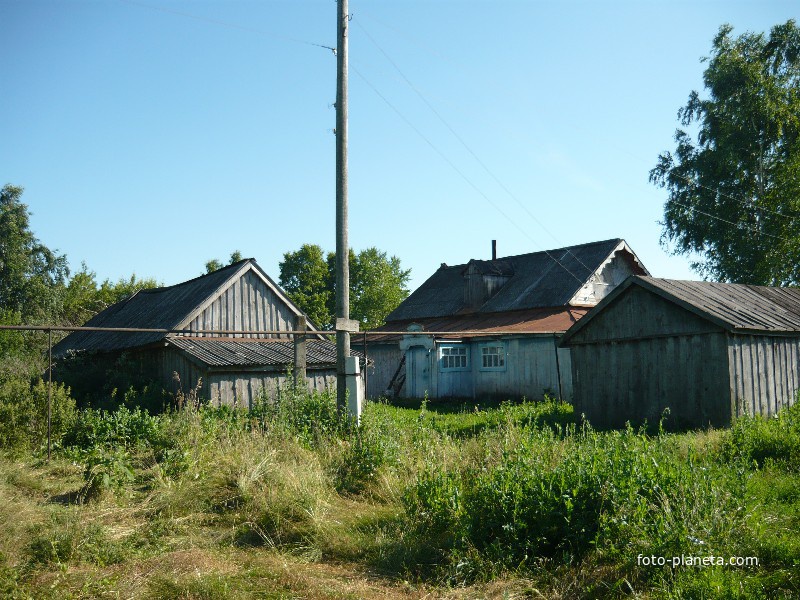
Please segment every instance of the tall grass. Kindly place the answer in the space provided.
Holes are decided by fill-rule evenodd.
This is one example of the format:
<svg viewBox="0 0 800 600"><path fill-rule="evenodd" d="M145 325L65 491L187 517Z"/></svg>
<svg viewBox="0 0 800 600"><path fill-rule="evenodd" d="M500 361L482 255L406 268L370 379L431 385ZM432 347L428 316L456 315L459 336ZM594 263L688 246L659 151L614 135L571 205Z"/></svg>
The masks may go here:
<svg viewBox="0 0 800 600"><path fill-rule="evenodd" d="M799 593L800 542L790 532L800 529L800 479L797 446L800 426L796 407L771 420L741 419L729 431L650 435L643 430L597 432L588 423L574 424L570 405L555 401L469 405L422 403L404 407L369 402L359 424L338 413L333 393L311 393L288 386L274 400L263 398L249 411L185 401L182 408L154 416L136 408L74 411L61 428L58 456L66 460L44 467L34 460L33 475L0 461L0 494L7 500L0 517L9 534L0 536L0 590L7 596L42 595L43 585L75 595L58 573L80 566L100 575L88 585L96 596L121 586L116 580L103 583L104 574L120 572L129 595L186 594L257 598L263 570L238 571L228 563L191 583L184 575L160 570L145 590L135 574L142 563L179 552L236 553L236 564L274 553L294 565L351 564L397 581L415 582L433 594L481 596L486 588L508 581L513 589L537 589L546 597L793 597ZM755 569L720 568L696 569L647 568L639 555L668 557L684 555L758 556L763 562ZM41 469L61 469L62 488L50 492L58 477L40 478ZM275 585L276 594L309 595L284 581ZM50 498L50 504L30 504L30 498ZM25 514L24 524L14 523L13 514ZM119 515L105 523L95 515ZM38 448L25 440L13 447Z"/></svg>

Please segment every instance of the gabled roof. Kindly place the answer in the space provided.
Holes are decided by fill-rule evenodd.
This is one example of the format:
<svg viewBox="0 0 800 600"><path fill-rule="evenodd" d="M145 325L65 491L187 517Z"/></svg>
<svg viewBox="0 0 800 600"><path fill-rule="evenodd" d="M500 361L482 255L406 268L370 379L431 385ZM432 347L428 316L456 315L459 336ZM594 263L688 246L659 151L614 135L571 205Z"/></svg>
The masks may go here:
<svg viewBox="0 0 800 600"><path fill-rule="evenodd" d="M493 261L473 260L465 264L453 266L443 265L386 318L387 323L447 316L470 312L489 313L566 306L575 295L621 244L627 246L621 238L612 239L551 250L500 258ZM464 288L466 271L472 267L482 273L507 277L506 281L499 291L475 311L468 311L465 306ZM647 272L636 260L641 273Z"/></svg>
<svg viewBox="0 0 800 600"><path fill-rule="evenodd" d="M107 308L85 323L86 327L155 329L173 330L185 328L213 300L248 271L252 270L258 276L298 315L302 313L264 271L257 264L253 258L242 260L205 275L172 286L140 290L128 298ZM53 347L54 356L60 356L72 349L91 352L129 349L144 346L164 340L168 334L153 332L123 333L76 331L69 335ZM317 330L310 323L308 329Z"/></svg>
<svg viewBox="0 0 800 600"><path fill-rule="evenodd" d="M729 331L744 333L787 333L800 332L800 288L785 288L699 281L686 281L637 276L632 276L614 290L596 306L588 312L586 316L568 330L561 342L566 344L576 334L590 324L594 317L614 302L632 286L639 286Z"/></svg>

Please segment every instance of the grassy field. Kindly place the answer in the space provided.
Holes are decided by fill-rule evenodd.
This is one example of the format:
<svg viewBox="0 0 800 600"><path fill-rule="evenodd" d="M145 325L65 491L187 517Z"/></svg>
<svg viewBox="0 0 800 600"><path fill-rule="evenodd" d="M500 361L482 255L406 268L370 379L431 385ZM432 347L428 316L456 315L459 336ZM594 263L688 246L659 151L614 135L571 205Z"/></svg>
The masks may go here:
<svg viewBox="0 0 800 600"><path fill-rule="evenodd" d="M800 587L800 409L790 409L771 421L741 419L731 430L673 434L636 431L597 432L574 421L571 406L559 402L463 404L405 402L398 405L369 403L360 427L338 418L331 395L308 395L286 390L276 404L264 403L247 412L190 407L157 417L125 406L112 413L74 410L64 389L57 392L56 448L49 464L42 456L41 391L23 401L24 389L1 388L0 411L0 598L704 598L798 598ZM703 557L756 557L758 565L686 565ZM647 565L651 557L684 557L683 565Z"/></svg>

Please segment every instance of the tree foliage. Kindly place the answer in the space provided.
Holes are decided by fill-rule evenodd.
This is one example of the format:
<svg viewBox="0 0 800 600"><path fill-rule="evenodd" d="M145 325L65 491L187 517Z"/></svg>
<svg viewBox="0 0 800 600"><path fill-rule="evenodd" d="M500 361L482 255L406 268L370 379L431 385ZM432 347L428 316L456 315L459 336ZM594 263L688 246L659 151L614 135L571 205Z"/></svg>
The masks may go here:
<svg viewBox="0 0 800 600"><path fill-rule="evenodd" d="M293 301L309 318L316 325L323 328L330 328L333 321L333 312L330 307L331 300L334 296L332 283L323 250L320 246L312 244L304 244L296 251L283 254L283 261L279 263L279 283Z"/></svg>
<svg viewBox="0 0 800 600"><path fill-rule="evenodd" d="M6 184L0 191L0 310L8 316L16 314L21 322L44 322L55 317L59 307L59 293L69 274L66 257L51 250L41 243L30 230L28 207L21 202L22 188Z"/></svg>
<svg viewBox="0 0 800 600"><path fill-rule="evenodd" d="M211 259L205 263L206 274L209 274L222 268L225 266L220 260L216 259ZM231 265L242 260L243 256L239 250L234 250L230 256L229 261L226 265Z"/></svg>
<svg viewBox="0 0 800 600"><path fill-rule="evenodd" d="M707 99L694 90L678 113L682 128L675 132L675 153L663 152L650 173L650 180L670 193L664 209L662 242L680 254L697 254L701 258L692 265L705 277L725 281L769 285L800 284L800 28L791 20L773 28L768 38L762 33L746 33L733 38L731 25L721 27L714 41L704 74Z"/></svg>
<svg viewBox="0 0 800 600"><path fill-rule="evenodd" d="M71 277L65 289L61 316L59 320L62 325L80 326L104 309L131 296L140 290L158 287L159 283L153 278L140 278L133 274L128 278L121 278L113 283L109 278L98 284L96 280L96 274L88 269L87 265L83 263L81 269Z"/></svg>
<svg viewBox="0 0 800 600"><path fill-rule="evenodd" d="M411 270L403 270L400 261L396 256L388 257L386 253L372 247L356 253L351 249L349 255L350 279L350 317L360 321L362 329L372 329L383 324L386 316L409 294L407 286ZM288 295L309 317L315 324L330 330L335 320L335 253L325 254L320 245L304 244L299 250L285 253L283 261L279 264L280 274L279 282Z"/></svg>
<svg viewBox="0 0 800 600"><path fill-rule="evenodd" d="M66 256L51 250L36 238L30 228L30 211L21 200L23 189L9 184L0 189L0 325L17 325L79 326L83 324L98 312L143 288L158 286L154 279L140 279L135 275L113 282L107 279L98 285L95 274L83 263L81 270L70 277ZM43 357L47 348L47 334L40 331L20 331L8 330L0 332L0 382L15 377L24 379L44 369ZM55 332L56 338L63 334Z"/></svg>

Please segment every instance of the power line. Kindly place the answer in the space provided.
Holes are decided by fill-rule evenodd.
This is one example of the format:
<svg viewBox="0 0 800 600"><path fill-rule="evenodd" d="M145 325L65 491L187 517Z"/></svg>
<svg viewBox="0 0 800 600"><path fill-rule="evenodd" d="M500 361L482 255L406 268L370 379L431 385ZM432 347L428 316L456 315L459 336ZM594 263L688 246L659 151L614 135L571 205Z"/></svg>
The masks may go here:
<svg viewBox="0 0 800 600"><path fill-rule="evenodd" d="M702 184L693 178L676 172L677 167L674 167L669 170L669 174L680 178L690 184L734 201L746 207L748 200L737 198L718 189ZM782 218L792 220L800 218L800 214L793 216L783 214L783 213L760 206L756 209L776 215Z"/></svg>
<svg viewBox="0 0 800 600"><path fill-rule="evenodd" d="M682 208L695 212L716 220L732 225L740 229L746 229L754 233L785 241L792 241L785 237L767 233L745 223L737 223L701 210L695 207L681 203L673 199L668 201Z"/></svg>
<svg viewBox="0 0 800 600"><path fill-rule="evenodd" d="M335 53L335 47L317 43L283 34L267 31L251 27L185 12L159 6L156 6L135 0L119 0L120 2L148 9L162 12L232 29L263 35L296 43L326 49Z"/></svg>
<svg viewBox="0 0 800 600"><path fill-rule="evenodd" d="M523 234L537 245L534 239L513 219L494 202L471 180L426 136L402 113L356 68L351 67L354 72L412 129L471 187L489 204L493 207ZM582 280L545 249L544 252L549 257L582 285L586 280Z"/></svg>
<svg viewBox="0 0 800 600"><path fill-rule="evenodd" d="M360 11L373 20L387 28L391 29L412 43L418 48L430 55L444 61L457 68L462 66L448 57L432 49L395 27L379 19L367 11ZM746 199L736 197L726 193L717 188L709 187L698 182L689 177L679 174L670 169L670 173L687 181L687 182L734 201L747 208L749 203ZM770 213L785 219L800 219L800 213L793 215L789 215L778 211L763 207L757 207L758 210ZM635 155L625 147L620 146L617 148L629 156L638 159L641 157ZM543 230L555 240L558 241L556 237L541 224L536 218L531 215L534 220L541 225ZM573 130L580 133L587 133L586 130L574 126L574 121L570 121ZM361 26L362 29L376 46L386 55L363 27ZM387 57L397 69L392 60ZM714 219L714 215L707 215ZM520 204L525 208L524 204Z"/></svg>
<svg viewBox="0 0 800 600"><path fill-rule="evenodd" d="M403 72L396 63L359 21L355 20L356 24L395 69L405 82L418 96L484 170L528 215L535 222L553 239L558 243L562 244L548 229L528 208L489 168L473 150L464 139L450 124L425 96L410 80ZM592 270L576 255L566 246L567 252L591 274Z"/></svg>

